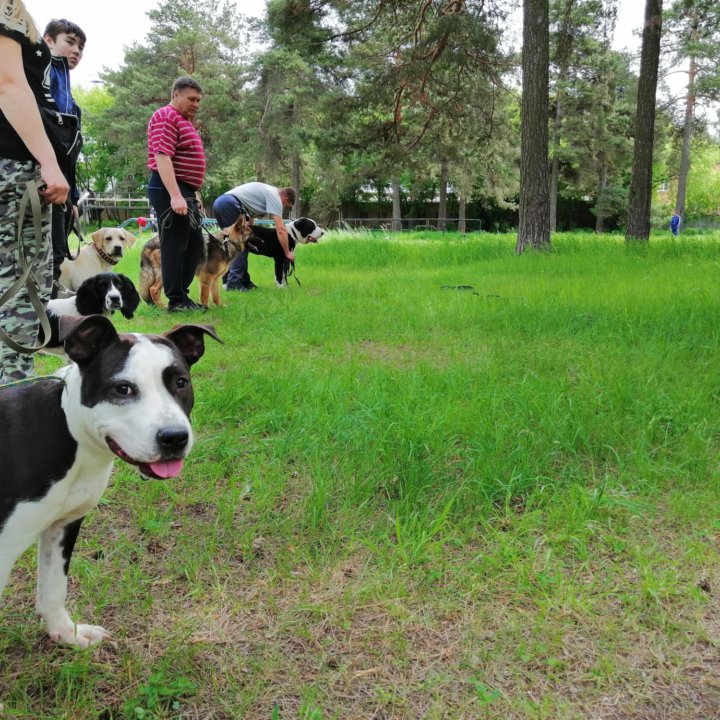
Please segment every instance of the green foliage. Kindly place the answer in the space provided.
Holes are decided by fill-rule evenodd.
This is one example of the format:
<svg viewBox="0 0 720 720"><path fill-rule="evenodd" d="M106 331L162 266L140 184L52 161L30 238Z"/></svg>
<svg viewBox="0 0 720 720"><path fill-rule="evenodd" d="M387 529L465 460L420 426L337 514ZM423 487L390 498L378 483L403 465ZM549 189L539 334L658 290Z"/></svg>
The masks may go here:
<svg viewBox="0 0 720 720"><path fill-rule="evenodd" d="M164 0L157 9L148 12L151 26L147 45L135 44L127 50L125 66L102 76L115 103L101 115L106 138L116 149L110 163L119 189L137 189L145 184L147 173L147 123L153 111L169 102L172 83L179 75L193 75L206 93L199 120L210 166L223 167L226 148L236 142L236 127L227 121L227 117L236 117L244 81L242 73L245 56L241 50L248 35L248 26L230 3L217 4L209 0Z"/></svg>
<svg viewBox="0 0 720 720"><path fill-rule="evenodd" d="M105 86L87 90L80 88L73 90L73 94L82 110L82 129L84 142L82 156L82 160L78 165L77 177L79 187L96 192L103 192L110 186L114 177L113 158L119 148L108 141L104 119L111 110L115 101Z"/></svg>
<svg viewBox="0 0 720 720"><path fill-rule="evenodd" d="M170 711L174 714L181 710L183 701L195 694L198 688L197 683L187 678L181 677L168 677L165 672L157 672L149 676L146 682L137 689L135 697L131 700L126 701L123 706L123 711L127 720L155 720L166 716L166 711Z"/></svg>
<svg viewBox="0 0 720 720"><path fill-rule="evenodd" d="M253 179L299 187L302 213L327 221L337 218L343 202L364 211L368 193L385 204L370 214L384 214L394 185L404 210L424 215L445 181L440 167L447 168L453 215L461 198L477 208L513 209L517 205L519 181L519 96L515 89L517 61L506 44L507 12L498 2L430 0L419 5L415 0L345 2L341 0L270 0L263 23L243 19L233 3L204 0L165 0L149 14L148 37L127 49L124 66L104 73L105 88L77 93L85 112L86 151L80 171L81 186L96 190L115 189L143 193L146 180L146 124L153 111L168 102L172 81L181 74L194 74L206 90L198 121L209 159L204 190L206 205L231 186ZM558 166L558 195L570 203L590 205L601 223L622 221L627 203L637 82L631 58L610 50L609 39L616 20L615 2L553 0L551 6L553 22L552 108L558 136L550 151ZM667 31L668 47L703 58L700 92L710 98L717 80L711 52L717 16L713 3L688 1L672 6L678 27ZM677 137L670 113L660 107L656 127L656 180L673 178L677 170ZM697 44L689 41L686 19L699 10L703 22Z"/></svg>

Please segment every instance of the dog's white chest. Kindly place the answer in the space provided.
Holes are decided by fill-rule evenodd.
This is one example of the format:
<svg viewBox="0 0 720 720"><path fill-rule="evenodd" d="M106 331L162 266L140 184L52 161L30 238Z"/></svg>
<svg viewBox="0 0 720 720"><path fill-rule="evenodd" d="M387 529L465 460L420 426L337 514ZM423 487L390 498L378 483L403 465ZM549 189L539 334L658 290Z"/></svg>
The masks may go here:
<svg viewBox="0 0 720 720"><path fill-rule="evenodd" d="M60 521L64 524L83 517L96 506L108 483L112 469L112 461L95 461L74 464L66 478L54 484L42 498L18 503L2 528L1 539L6 551L15 555L30 544L34 539L48 528Z"/></svg>

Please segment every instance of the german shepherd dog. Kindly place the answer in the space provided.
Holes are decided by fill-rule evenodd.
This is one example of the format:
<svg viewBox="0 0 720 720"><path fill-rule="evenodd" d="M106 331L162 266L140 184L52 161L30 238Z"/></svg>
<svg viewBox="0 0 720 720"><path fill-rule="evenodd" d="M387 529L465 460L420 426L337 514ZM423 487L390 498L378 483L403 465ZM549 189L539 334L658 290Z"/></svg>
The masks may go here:
<svg viewBox="0 0 720 720"><path fill-rule="evenodd" d="M216 306L222 305L219 288L222 276L226 273L235 255L244 249L246 242L252 231L249 217L242 214L232 226L213 233L205 231L205 252L195 271L200 283L200 303L207 306L210 296ZM141 253L141 261L139 281L139 293L144 302L164 308L162 297L163 284L161 264L160 236L154 236L145 245Z"/></svg>

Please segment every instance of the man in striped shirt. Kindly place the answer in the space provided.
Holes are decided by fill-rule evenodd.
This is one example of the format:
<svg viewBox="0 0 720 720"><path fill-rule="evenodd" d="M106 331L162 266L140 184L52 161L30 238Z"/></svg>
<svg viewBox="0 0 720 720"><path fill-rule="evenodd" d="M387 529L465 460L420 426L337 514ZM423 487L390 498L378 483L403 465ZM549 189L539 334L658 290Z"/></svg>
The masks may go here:
<svg viewBox="0 0 720 720"><path fill-rule="evenodd" d="M180 77L173 84L170 103L154 112L148 124L148 166L151 172L148 188L149 201L158 218L164 291L169 301L168 312L182 312L206 309L191 300L188 294L197 265L203 254L203 243L200 214L196 195L204 180L206 161L202 140L194 125L202 94L201 86L192 77Z"/></svg>

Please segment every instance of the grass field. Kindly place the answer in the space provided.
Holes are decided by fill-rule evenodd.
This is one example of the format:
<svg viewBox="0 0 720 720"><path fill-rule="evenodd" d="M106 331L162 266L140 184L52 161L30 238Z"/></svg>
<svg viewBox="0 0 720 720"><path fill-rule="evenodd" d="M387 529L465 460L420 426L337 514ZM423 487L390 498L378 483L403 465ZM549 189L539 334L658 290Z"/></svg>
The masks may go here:
<svg viewBox="0 0 720 720"><path fill-rule="evenodd" d="M71 565L70 608L76 619L105 625L115 638L94 651L80 651L52 646L33 611L35 557L30 551L16 568L4 596L0 628L0 697L6 718L87 720L184 719L210 720L449 719L715 719L720 707L720 465L720 236L653 237L646 251L628 251L619 236L556 235L552 254L516 256L510 235L330 235L317 246L298 248L297 277L284 292L274 289L270 260L250 258L256 292L224 295L228 306L181 318L213 323L224 344L208 341L206 355L194 369L196 445L179 480L142 481L131 467L118 463L106 498L86 521ZM144 305L133 321L117 320L122 329L160 333L180 319ZM137 245L117 268L137 280ZM46 373L58 366L52 357L38 363Z"/></svg>

